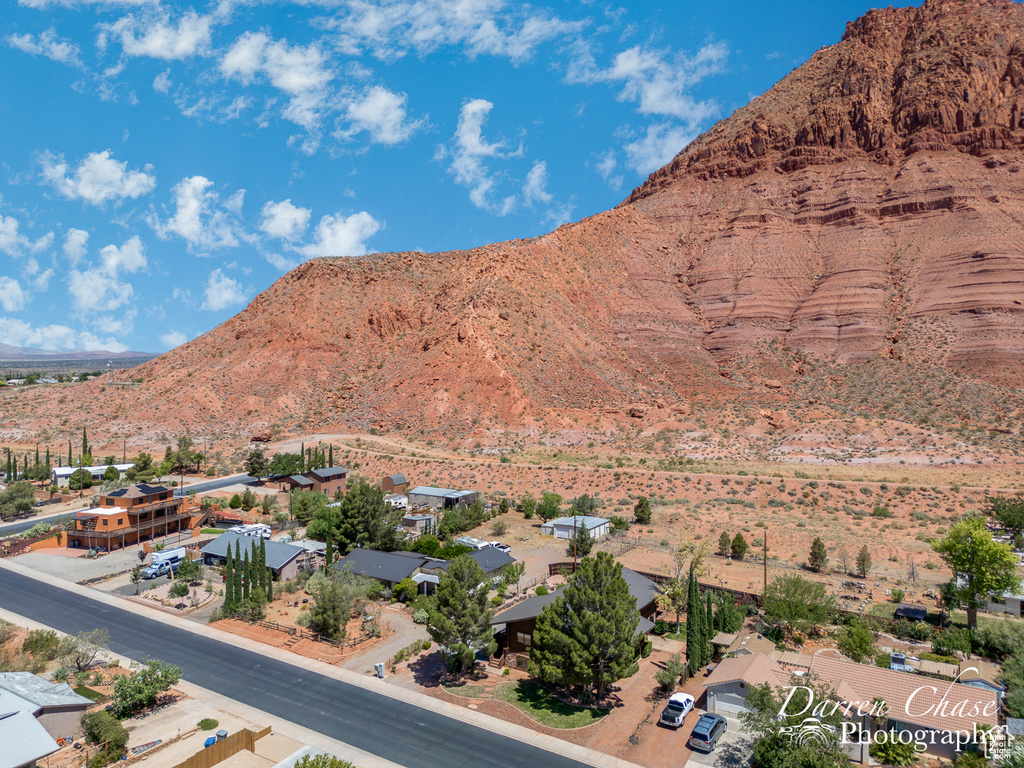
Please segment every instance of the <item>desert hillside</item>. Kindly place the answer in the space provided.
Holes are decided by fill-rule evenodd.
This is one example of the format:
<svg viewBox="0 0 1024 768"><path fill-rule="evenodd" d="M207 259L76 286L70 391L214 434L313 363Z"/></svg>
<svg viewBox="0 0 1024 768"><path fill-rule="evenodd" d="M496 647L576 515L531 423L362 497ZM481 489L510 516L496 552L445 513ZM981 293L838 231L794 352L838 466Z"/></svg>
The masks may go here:
<svg viewBox="0 0 1024 768"><path fill-rule="evenodd" d="M42 388L1 394L0 436L12 441L88 427L112 435L182 431L252 434L374 429L451 440L510 432L524 437L550 432L581 443L599 436L670 433L672 448L723 456L740 451L763 458L786 458L785 439L816 460L858 449L850 419L868 420L855 434L878 432L882 443L915 445L919 433L962 461L1019 450L1024 362L1024 7L1006 0L945 0L914 8L871 11L769 91L700 137L614 209L538 237L443 254L401 253L309 261L281 278L238 315L194 341L137 368L69 389Z"/></svg>

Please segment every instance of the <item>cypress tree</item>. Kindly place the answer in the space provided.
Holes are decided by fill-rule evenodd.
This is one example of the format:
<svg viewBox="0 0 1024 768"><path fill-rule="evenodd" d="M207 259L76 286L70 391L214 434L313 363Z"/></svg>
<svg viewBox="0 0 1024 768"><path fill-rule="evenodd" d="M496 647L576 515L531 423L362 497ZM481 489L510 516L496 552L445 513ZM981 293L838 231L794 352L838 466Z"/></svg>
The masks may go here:
<svg viewBox="0 0 1024 768"><path fill-rule="evenodd" d="M227 548L225 567L226 572L225 585L224 611L229 612L233 609L235 600L234 595L234 563L231 548Z"/></svg>
<svg viewBox="0 0 1024 768"><path fill-rule="evenodd" d="M333 444L330 444L328 451L328 464L333 467L334 463Z"/></svg>
<svg viewBox="0 0 1024 768"><path fill-rule="evenodd" d="M50 454L50 450L47 446L46 451L46 465L48 472L52 469L51 458Z"/></svg>
<svg viewBox="0 0 1024 768"><path fill-rule="evenodd" d="M29 473L28 454L25 454L23 458L23 479L27 479Z"/></svg>
<svg viewBox="0 0 1024 768"><path fill-rule="evenodd" d="M262 591L266 592L267 586L267 574L268 572L266 562L266 542L264 539L260 539L259 564L259 584Z"/></svg>
<svg viewBox="0 0 1024 768"><path fill-rule="evenodd" d="M330 572L333 560L333 525L329 525L327 530L325 556L325 571Z"/></svg>
<svg viewBox="0 0 1024 768"><path fill-rule="evenodd" d="M234 567L232 575L233 581L233 592L234 604L233 608L237 608L238 604L242 599L242 591L243 565L239 541L236 540L234 563Z"/></svg>
<svg viewBox="0 0 1024 768"><path fill-rule="evenodd" d="M701 665L700 638L699 629L700 623L698 617L702 611L697 594L697 584L693 565L691 564L689 571L686 634L686 658L691 676L696 674Z"/></svg>
<svg viewBox="0 0 1024 768"><path fill-rule="evenodd" d="M710 662L713 654L713 647L710 642L714 635L714 619L712 601L712 594L710 589L705 589L706 605L705 640L704 648L705 658L705 664Z"/></svg>
<svg viewBox="0 0 1024 768"><path fill-rule="evenodd" d="M73 466L73 452L71 440L69 438L69 457L67 466Z"/></svg>
<svg viewBox="0 0 1024 768"><path fill-rule="evenodd" d="M306 470L306 454L304 446L304 443L300 443L301 470L303 474Z"/></svg>
<svg viewBox="0 0 1024 768"><path fill-rule="evenodd" d="M87 434L86 427L83 426L82 445L82 456L86 455L90 453L89 446L87 438Z"/></svg>
<svg viewBox="0 0 1024 768"><path fill-rule="evenodd" d="M244 561L243 569L244 573L243 590L243 602L248 603L251 597L252 573L252 563L249 556L249 551L247 550L244 555Z"/></svg>
<svg viewBox="0 0 1024 768"><path fill-rule="evenodd" d="M267 600L268 604L273 601L273 591L272 572L268 567L265 572L266 584L266 592Z"/></svg>

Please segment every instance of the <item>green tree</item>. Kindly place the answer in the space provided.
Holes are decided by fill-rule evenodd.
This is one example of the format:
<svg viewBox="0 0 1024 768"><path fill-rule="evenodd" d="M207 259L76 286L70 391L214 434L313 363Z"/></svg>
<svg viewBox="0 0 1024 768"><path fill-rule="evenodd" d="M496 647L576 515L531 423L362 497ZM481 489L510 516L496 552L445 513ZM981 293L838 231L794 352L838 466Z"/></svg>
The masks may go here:
<svg viewBox="0 0 1024 768"><path fill-rule="evenodd" d="M104 472L103 476L104 482L113 482L120 479L120 472L115 466L109 465Z"/></svg>
<svg viewBox="0 0 1024 768"><path fill-rule="evenodd" d="M674 691L687 667L678 654L671 654L664 668L655 673L655 678L659 685L663 693L670 693Z"/></svg>
<svg viewBox="0 0 1024 768"><path fill-rule="evenodd" d="M307 583L306 589L313 597L313 605L310 611L310 628L331 640L342 639L345 635L347 622L351 615L352 606L340 584L336 579L320 574L314 574Z"/></svg>
<svg viewBox="0 0 1024 768"><path fill-rule="evenodd" d="M543 492L540 503L536 507L536 512L539 518L545 523L559 516L562 502L562 498L559 494L551 492Z"/></svg>
<svg viewBox="0 0 1024 768"><path fill-rule="evenodd" d="M503 515L508 513L510 509L510 503L507 497L502 497L499 503L498 512L499 515Z"/></svg>
<svg viewBox="0 0 1024 768"><path fill-rule="evenodd" d="M768 584L762 596L762 604L767 620L778 625L787 625L803 632L813 626L828 622L836 609L835 597L827 593L825 584L806 580L800 576L780 576Z"/></svg>
<svg viewBox="0 0 1024 768"><path fill-rule="evenodd" d="M849 768L849 760L843 752L840 737L842 726L842 712L838 707L828 708L817 717L819 721L832 729L821 728L815 734L816 738L796 739L791 735L801 727L813 704L837 699L830 689L808 680L792 690L767 684L750 686L746 698L747 710L739 715L744 727L753 737L751 748L751 765L755 768Z"/></svg>
<svg viewBox="0 0 1024 768"><path fill-rule="evenodd" d="M131 716L135 713L154 705L159 695L179 682L181 675L181 669L157 660L145 659L141 665L136 665L131 674L115 678L111 699L110 710L114 716L123 719Z"/></svg>
<svg viewBox="0 0 1024 768"><path fill-rule="evenodd" d="M328 502L327 496L321 493L301 492L303 493L292 493L291 511L296 520L303 525L310 523L318 514L322 510L327 508Z"/></svg>
<svg viewBox="0 0 1024 768"><path fill-rule="evenodd" d="M867 545L863 545L858 554L856 560L857 571L861 578L866 578L871 569L872 561Z"/></svg>
<svg viewBox="0 0 1024 768"><path fill-rule="evenodd" d="M719 538L718 553L723 556L731 555L731 538L727 532L723 531Z"/></svg>
<svg viewBox="0 0 1024 768"><path fill-rule="evenodd" d="M986 499L986 512L998 521L1005 530L1009 531L1014 539L1020 537L1024 531L1024 498L1008 498L1001 496L997 496Z"/></svg>
<svg viewBox="0 0 1024 768"><path fill-rule="evenodd" d="M302 469L302 458L299 454L293 453L279 453L274 455L268 466L268 474L274 476L289 476L301 473Z"/></svg>
<svg viewBox="0 0 1024 768"><path fill-rule="evenodd" d="M1017 559L1009 545L995 542L985 527L985 519L979 516L965 518L951 526L945 538L938 542L933 542L933 548L950 568L956 581L960 600L966 606L968 628L976 628L978 608L987 604L989 594L1001 595L1008 591L1019 592L1020 581L1016 574Z"/></svg>
<svg viewBox="0 0 1024 768"><path fill-rule="evenodd" d="M234 566L231 576L233 580L233 602L232 609L237 611L240 607L245 597L243 590L243 582L245 577L244 566L241 551L240 542L236 539L235 545Z"/></svg>
<svg viewBox="0 0 1024 768"><path fill-rule="evenodd" d="M267 475L269 470L270 464L262 448L258 447L251 450L243 463L243 467L247 474L258 480Z"/></svg>
<svg viewBox="0 0 1024 768"><path fill-rule="evenodd" d="M592 516L596 514L597 508L597 499L587 494L584 494L573 499L571 503L571 509L570 514L575 517L578 516Z"/></svg>
<svg viewBox="0 0 1024 768"><path fill-rule="evenodd" d="M82 435L82 446L81 455L82 453L81 461L82 465L91 465L91 449L88 442L86 427L83 426Z"/></svg>
<svg viewBox="0 0 1024 768"><path fill-rule="evenodd" d="M396 584L392 591L392 595L397 599L403 602L410 602L415 599L418 593L418 584L414 581L412 577L408 577Z"/></svg>
<svg viewBox="0 0 1024 768"><path fill-rule="evenodd" d="M894 730L890 730L884 737L880 734L875 735L869 747L869 756L882 765L897 768L905 768L918 762L920 757L915 748L913 743L906 743L900 740L900 734Z"/></svg>
<svg viewBox="0 0 1024 768"><path fill-rule="evenodd" d="M636 501L634 507L634 516L636 523L644 525L650 524L652 517L650 502L646 496L640 496Z"/></svg>
<svg viewBox="0 0 1024 768"><path fill-rule="evenodd" d="M592 689L601 700L608 685L637 671L638 626L640 617L636 602L622 574L622 566L607 553L599 552L595 557L583 559L577 570L552 604L546 605L536 622L528 672L544 682L564 687L577 686Z"/></svg>
<svg viewBox="0 0 1024 768"><path fill-rule="evenodd" d="M828 555L827 550L823 541L820 537L816 537L812 543L810 554L808 560L808 564L812 570L819 573L827 566L828 560Z"/></svg>
<svg viewBox="0 0 1024 768"><path fill-rule="evenodd" d="M135 585L137 596L139 593L139 586L138 586L142 579L142 569L140 565L136 564L131 570L130 579L131 583Z"/></svg>
<svg viewBox="0 0 1024 768"><path fill-rule="evenodd" d="M91 487L93 483L91 473L83 468L78 468L72 472L69 478L69 488L72 490L83 490Z"/></svg>
<svg viewBox="0 0 1024 768"><path fill-rule="evenodd" d="M704 639L702 609L700 602L699 589L693 564L691 563L688 582L687 616L686 633L686 657L690 674L695 675L703 664L703 647Z"/></svg>
<svg viewBox="0 0 1024 768"><path fill-rule="evenodd" d="M233 610L238 598L236 596L234 590L235 583L234 579L235 561L229 545L226 552L225 569L225 594L223 604L223 612L230 614Z"/></svg>
<svg viewBox="0 0 1024 768"><path fill-rule="evenodd" d="M73 635L65 636L61 641L58 651L61 666L70 671L81 672L90 668L96 663L97 659L109 642L109 634L108 630L101 628L88 631L82 631Z"/></svg>
<svg viewBox="0 0 1024 768"><path fill-rule="evenodd" d="M569 539L565 555L576 558L588 557L594 545L594 538L585 524L579 524L574 529L573 533Z"/></svg>
<svg viewBox="0 0 1024 768"><path fill-rule="evenodd" d="M358 546L383 551L393 551L398 548L398 536L396 529L401 521L402 511L385 502L381 488L370 485L362 478L351 484L337 507L318 506L307 528L307 536L318 541L326 541L327 529L333 527L333 540L339 554L346 555Z"/></svg>
<svg viewBox="0 0 1024 768"><path fill-rule="evenodd" d="M838 641L838 647L845 655L854 661L859 662L873 654L873 644L874 638L872 632L858 618L853 618L840 634Z"/></svg>
<svg viewBox="0 0 1024 768"><path fill-rule="evenodd" d="M252 489L247 487L243 492L240 498L241 508L245 510L252 510L257 504L256 496Z"/></svg>
<svg viewBox="0 0 1024 768"><path fill-rule="evenodd" d="M451 671L464 674L472 664L476 653L485 650L490 651L493 643L490 621L493 615L489 605L485 583L488 579L479 564L466 554L452 559L447 570L442 573L429 614L426 629L445 657Z"/></svg>
<svg viewBox="0 0 1024 768"><path fill-rule="evenodd" d="M517 509L523 516L527 520L532 519L535 511L536 503L533 497L529 494L524 493L517 503Z"/></svg>
<svg viewBox="0 0 1024 768"><path fill-rule="evenodd" d="M744 559L746 552L748 548L748 544L740 531L732 540L730 549L733 559L740 561Z"/></svg>

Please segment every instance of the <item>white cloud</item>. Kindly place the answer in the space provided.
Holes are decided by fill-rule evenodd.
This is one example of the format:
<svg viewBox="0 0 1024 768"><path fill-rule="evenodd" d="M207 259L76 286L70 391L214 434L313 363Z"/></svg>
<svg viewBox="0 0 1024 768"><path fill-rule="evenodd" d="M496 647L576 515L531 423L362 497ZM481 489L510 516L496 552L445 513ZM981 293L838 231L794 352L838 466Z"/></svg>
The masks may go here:
<svg viewBox="0 0 1024 768"><path fill-rule="evenodd" d="M126 304L134 294L133 288L129 283L121 281L101 269L90 269L82 271L73 268L68 274L68 291L71 296L74 309L83 312L93 312L112 311Z"/></svg>
<svg viewBox="0 0 1024 768"><path fill-rule="evenodd" d="M316 44L291 46L287 40L272 40L264 32L246 32L237 39L221 60L220 71L224 77L238 80L244 84L252 83L259 75L264 76L272 85L290 96L290 101L282 114L285 118L308 130L313 130L320 124L326 105L328 87L333 77L325 55Z"/></svg>
<svg viewBox="0 0 1024 768"><path fill-rule="evenodd" d="M181 60L209 49L212 17L198 14L193 10L189 10L174 25L166 14L160 19L130 16L122 18L106 28L119 38L124 52L130 56L143 56L166 60Z"/></svg>
<svg viewBox="0 0 1024 768"><path fill-rule="evenodd" d="M292 240L300 236L305 232L311 217L311 209L294 206L289 199L279 202L268 201L261 209L262 220L259 226L262 231L273 237L281 239Z"/></svg>
<svg viewBox="0 0 1024 768"><path fill-rule="evenodd" d="M493 103L483 99L472 99L462 106L455 134L449 171L455 176L456 182L470 189L470 200L478 208L500 215L508 214L515 206L515 196L507 197L499 202L492 202L491 196L495 186L495 180L481 158L517 156L523 152L521 147L514 152L504 152L505 142L489 143L483 137L482 128L488 114L493 107Z"/></svg>
<svg viewBox="0 0 1024 768"><path fill-rule="evenodd" d="M134 236L126 242L119 248L112 244L101 249L100 253L103 270L108 274L113 275L124 273L135 273L145 268L147 264L144 245L138 236Z"/></svg>
<svg viewBox="0 0 1024 768"><path fill-rule="evenodd" d="M154 90L160 93L168 93L172 85L169 71L165 71L158 74L153 81L153 86Z"/></svg>
<svg viewBox="0 0 1024 768"><path fill-rule="evenodd" d="M614 189L620 189L624 180L623 174L615 174L618 165L616 154L614 150L609 149L599 157L596 167L599 174L605 182Z"/></svg>
<svg viewBox="0 0 1024 768"><path fill-rule="evenodd" d="M172 349L185 343L188 341L188 337L183 333L179 331L170 331L160 336L160 340L168 349Z"/></svg>
<svg viewBox="0 0 1024 768"><path fill-rule="evenodd" d="M365 131L369 134L372 142L387 145L395 145L405 141L424 124L425 119L409 122L406 110L407 95L395 93L381 86L373 86L349 103L345 116L351 123L351 127L346 136Z"/></svg>
<svg viewBox="0 0 1024 768"><path fill-rule="evenodd" d="M86 254L86 247L89 237L89 232L75 228L70 228L65 235L65 240L63 248L64 253L68 256L73 266L77 265L78 261Z"/></svg>
<svg viewBox="0 0 1024 768"><path fill-rule="evenodd" d="M50 279L54 276L54 269L50 268L33 276L31 282L32 288L38 292L45 292L48 288Z"/></svg>
<svg viewBox="0 0 1024 768"><path fill-rule="evenodd" d="M624 148L629 165L640 174L648 174L667 163L696 137L695 132L669 123L660 123L648 126L644 135L636 140L626 144Z"/></svg>
<svg viewBox="0 0 1024 768"><path fill-rule="evenodd" d="M218 268L211 272L206 284L202 309L212 311L221 311L227 308L243 304L247 300L246 291L239 282L227 276Z"/></svg>
<svg viewBox="0 0 1024 768"><path fill-rule="evenodd" d="M241 189L221 204L219 195L210 189L214 183L203 176L193 176L182 180L173 187L175 202L175 214L164 223L152 216L150 223L161 238L167 240L173 233L187 241L190 249L205 251L238 246L240 237L244 237L238 217L245 191Z"/></svg>
<svg viewBox="0 0 1024 768"><path fill-rule="evenodd" d="M572 205L568 203L562 204L555 203L553 195L547 190L547 164L543 161L535 161L523 185L523 199L526 206L542 206L545 210L545 220L557 226L568 221L573 209Z"/></svg>
<svg viewBox="0 0 1024 768"><path fill-rule="evenodd" d="M524 4L509 4L501 0L386 0L382 2L356 1L345 3L345 9L325 26L337 33L336 44L347 55L360 55L365 49L381 60L395 60L413 51L422 56L445 46L461 46L468 56L489 55L508 58L516 63L531 59L540 45L551 40L562 40L579 32L585 26L585 22L571 22Z"/></svg>
<svg viewBox="0 0 1024 768"><path fill-rule="evenodd" d="M17 257L28 251L36 252L49 248L53 241L53 233L49 232L34 241L20 232L20 221L12 217L6 217L0 214L0 252L5 253L10 256Z"/></svg>
<svg viewBox="0 0 1024 768"><path fill-rule="evenodd" d="M80 66L80 51L78 46L70 41L57 36L55 29L51 27L37 36L28 33L20 35L11 35L6 38L7 43L12 47L32 55L42 55L54 61L75 66Z"/></svg>
<svg viewBox="0 0 1024 768"><path fill-rule="evenodd" d="M7 312L14 312L22 310L27 305L27 298L22 290L20 285L15 279L5 276L0 276L0 307Z"/></svg>
<svg viewBox="0 0 1024 768"><path fill-rule="evenodd" d="M66 326L53 324L41 327L33 327L21 320L0 317L0 337L7 343L17 346L48 349L123 352L129 347L113 338L102 339L88 332L75 330Z"/></svg>
<svg viewBox="0 0 1024 768"><path fill-rule="evenodd" d="M346 217L339 215L326 215L321 218L315 230L313 242L297 249L302 254L309 257L344 256L355 256L364 255L367 251L365 241L381 229L382 224L367 212L363 211Z"/></svg>
<svg viewBox="0 0 1024 768"><path fill-rule="evenodd" d="M128 170L127 163L112 159L110 149L97 153L90 153L73 172L71 176L67 175L70 169L62 155L44 154L41 159L41 177L64 196L70 199L81 199L96 205L101 205L110 200L118 201L128 198L136 198L149 193L155 188L156 178L151 174L152 166L148 165L142 170Z"/></svg>

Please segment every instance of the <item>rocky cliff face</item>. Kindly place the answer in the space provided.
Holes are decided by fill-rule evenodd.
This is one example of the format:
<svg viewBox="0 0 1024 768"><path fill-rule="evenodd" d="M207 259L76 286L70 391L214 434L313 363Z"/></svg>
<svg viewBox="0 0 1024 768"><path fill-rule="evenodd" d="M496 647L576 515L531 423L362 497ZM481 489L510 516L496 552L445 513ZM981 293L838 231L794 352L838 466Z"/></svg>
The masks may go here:
<svg viewBox="0 0 1024 768"><path fill-rule="evenodd" d="M311 261L283 277L236 317L202 337L127 375L146 377L143 387L91 400L92 416L117 423L187 424L310 430L336 425L470 433L487 425L568 427L580 419L629 417L653 409L667 417L687 411L686 401L769 405L785 400L805 366L770 364L768 350L787 347L821 361L846 365L877 358L908 366L928 366L1016 388L1024 366L1024 7L1005 0L929 0L922 8L875 10L849 25L841 42L826 47L769 91L700 137L614 209L536 239L431 255L406 253ZM39 412L61 409L41 396L25 406Z"/></svg>

